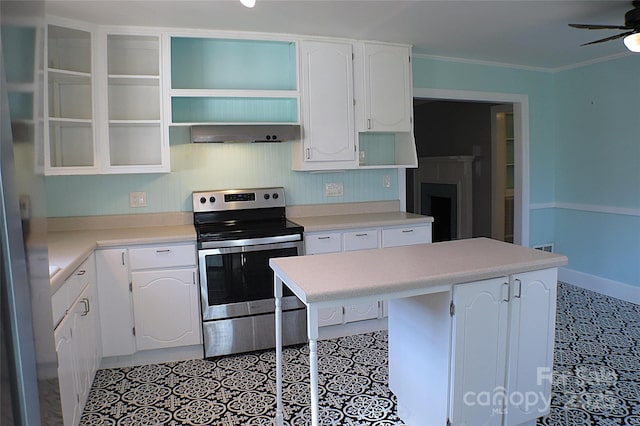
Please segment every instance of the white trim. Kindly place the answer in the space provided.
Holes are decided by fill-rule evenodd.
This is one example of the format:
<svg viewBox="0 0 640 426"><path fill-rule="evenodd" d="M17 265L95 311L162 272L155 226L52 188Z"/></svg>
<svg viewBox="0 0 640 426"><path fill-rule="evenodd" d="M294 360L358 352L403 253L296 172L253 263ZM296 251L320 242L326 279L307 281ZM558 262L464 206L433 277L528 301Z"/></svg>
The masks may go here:
<svg viewBox="0 0 640 426"><path fill-rule="evenodd" d="M398 196L400 204L400 212L406 212L406 203L407 199L406 194L406 168L398 168L397 172L398 192Z"/></svg>
<svg viewBox="0 0 640 426"><path fill-rule="evenodd" d="M556 208L557 206L555 202L548 202L546 203L533 203L529 205L529 209L531 210L548 209Z"/></svg>
<svg viewBox="0 0 640 426"><path fill-rule="evenodd" d="M529 137L529 102L528 95L522 94L441 89L419 88L414 88L413 93L414 98L421 98L466 101L490 102L501 103L513 103L515 147L515 169L514 184L515 188L514 213L514 243L528 247L529 243L529 196L530 192Z"/></svg>
<svg viewBox="0 0 640 426"><path fill-rule="evenodd" d="M514 64L485 60L451 57L418 53L413 52L413 57L423 59L454 63L506 68L527 71L549 73L556 73L583 67L599 63L606 62L624 57L634 55L630 51L623 52L603 57L596 58L581 62L558 67L542 67Z"/></svg>
<svg viewBox="0 0 640 426"><path fill-rule="evenodd" d="M640 209L597 205L572 203L554 202L550 202L548 203L536 203L529 206L530 210L545 209L553 208L562 209L582 211L586 212L634 216L640 216Z"/></svg>
<svg viewBox="0 0 640 426"><path fill-rule="evenodd" d="M467 64L479 65L517 69L528 71L543 72L554 72L555 69L551 68L539 67L522 65L505 63L485 60L451 57L434 55L417 53L413 52L413 57L424 59L429 59L447 62L451 62Z"/></svg>
<svg viewBox="0 0 640 426"><path fill-rule="evenodd" d="M636 304L640 304L640 287L629 284L600 277L566 268L559 268L558 273L558 280L564 282L589 290L612 297Z"/></svg>
<svg viewBox="0 0 640 426"><path fill-rule="evenodd" d="M606 62L624 57L633 55L634 53L627 51L603 57L597 58L582 62L560 67L549 70L554 73L559 72L570 70L587 66L599 63Z"/></svg>

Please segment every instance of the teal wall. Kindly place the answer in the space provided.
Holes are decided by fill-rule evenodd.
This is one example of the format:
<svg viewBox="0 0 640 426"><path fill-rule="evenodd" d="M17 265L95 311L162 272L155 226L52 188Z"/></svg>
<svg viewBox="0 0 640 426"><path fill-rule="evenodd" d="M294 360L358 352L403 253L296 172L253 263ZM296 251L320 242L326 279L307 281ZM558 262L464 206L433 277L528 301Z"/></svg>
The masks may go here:
<svg viewBox="0 0 640 426"><path fill-rule="evenodd" d="M556 250L568 255L571 269L629 284L640 286L640 119L640 55L630 55L617 59L556 73L555 98L557 117L557 143L556 202L567 209L556 209Z"/></svg>
<svg viewBox="0 0 640 426"><path fill-rule="evenodd" d="M143 175L50 176L47 180L48 204L47 209L49 217L191 211L191 191L198 190L276 186L285 186L288 205L386 200L398 199L397 171L393 169L316 173L291 171L291 147L289 143L273 144L202 144L180 143L171 145L171 173ZM129 208L129 192L147 191L147 208ZM342 182L344 186L344 197L324 197L324 183ZM391 177L391 186L387 188L382 187L385 174Z"/></svg>

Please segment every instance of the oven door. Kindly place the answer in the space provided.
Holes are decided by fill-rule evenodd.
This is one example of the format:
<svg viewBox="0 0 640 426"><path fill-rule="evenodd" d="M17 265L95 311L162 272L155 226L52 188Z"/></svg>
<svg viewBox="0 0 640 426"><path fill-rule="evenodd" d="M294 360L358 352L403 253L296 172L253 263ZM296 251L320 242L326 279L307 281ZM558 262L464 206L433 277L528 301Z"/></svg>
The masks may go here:
<svg viewBox="0 0 640 426"><path fill-rule="evenodd" d="M302 251L302 241L253 245L237 247L228 247L199 250L199 264L203 321L239 317L275 311L274 292L274 275L269 265L269 258L279 257L298 256ZM283 299L283 310L301 308L305 306L286 288Z"/></svg>

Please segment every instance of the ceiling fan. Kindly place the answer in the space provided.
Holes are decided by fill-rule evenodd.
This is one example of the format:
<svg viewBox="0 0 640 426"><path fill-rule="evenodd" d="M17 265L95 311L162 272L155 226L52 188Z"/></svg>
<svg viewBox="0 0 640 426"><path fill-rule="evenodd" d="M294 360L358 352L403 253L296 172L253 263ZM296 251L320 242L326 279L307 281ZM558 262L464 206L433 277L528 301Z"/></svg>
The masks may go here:
<svg viewBox="0 0 640 426"><path fill-rule="evenodd" d="M625 13L625 25L609 25L587 24L569 24L569 26L574 28L594 30L605 29L610 29L629 30L619 34L590 42L582 44L582 46L595 44L623 38L626 46L631 52L640 52L640 0L634 0L632 3L634 8Z"/></svg>

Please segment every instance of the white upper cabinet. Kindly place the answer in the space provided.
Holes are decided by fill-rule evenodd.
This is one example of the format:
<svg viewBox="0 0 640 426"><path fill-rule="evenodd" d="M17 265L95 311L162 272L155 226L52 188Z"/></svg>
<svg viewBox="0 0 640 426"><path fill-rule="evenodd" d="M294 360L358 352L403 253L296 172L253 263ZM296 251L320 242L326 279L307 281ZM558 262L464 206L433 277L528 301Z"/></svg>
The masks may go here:
<svg viewBox="0 0 640 426"><path fill-rule="evenodd" d="M353 48L351 43L343 42L305 41L300 43L303 130L302 150L299 144L293 146L294 170L349 168L355 168L356 162L353 98Z"/></svg>
<svg viewBox="0 0 640 426"><path fill-rule="evenodd" d="M95 142L94 101L93 46L93 33L84 29L64 27L56 25L47 25L47 100L45 104L48 126L44 126L48 142L45 146L45 171L49 174L62 174L67 170L74 170L79 173L95 173L97 169Z"/></svg>
<svg viewBox="0 0 640 426"><path fill-rule="evenodd" d="M412 88L410 58L410 47L370 43L364 42L362 46L363 90L363 105L359 105L361 115L358 121L358 131L369 132L412 132Z"/></svg>
<svg viewBox="0 0 640 426"><path fill-rule="evenodd" d="M121 173L153 173L170 171L168 143L162 115L162 68L161 51L162 37L158 34L139 33L128 34L106 31L102 28L78 25L64 21L59 23L54 20L47 28L47 119L45 153L45 173L49 175Z"/></svg>
<svg viewBox="0 0 640 426"><path fill-rule="evenodd" d="M128 34L108 33L100 39L106 42L107 60L106 86L104 78L102 88L106 87L107 109L103 137L106 142L102 165L105 170L111 172L169 172L168 149L162 123L161 47L162 40L159 34Z"/></svg>
<svg viewBox="0 0 640 426"><path fill-rule="evenodd" d="M413 112L412 77L410 58L411 50L409 46L366 42L355 44L355 64L354 71L356 84L355 89L356 101L355 108L359 158L359 168L417 167L417 155L414 138L412 118Z"/></svg>

